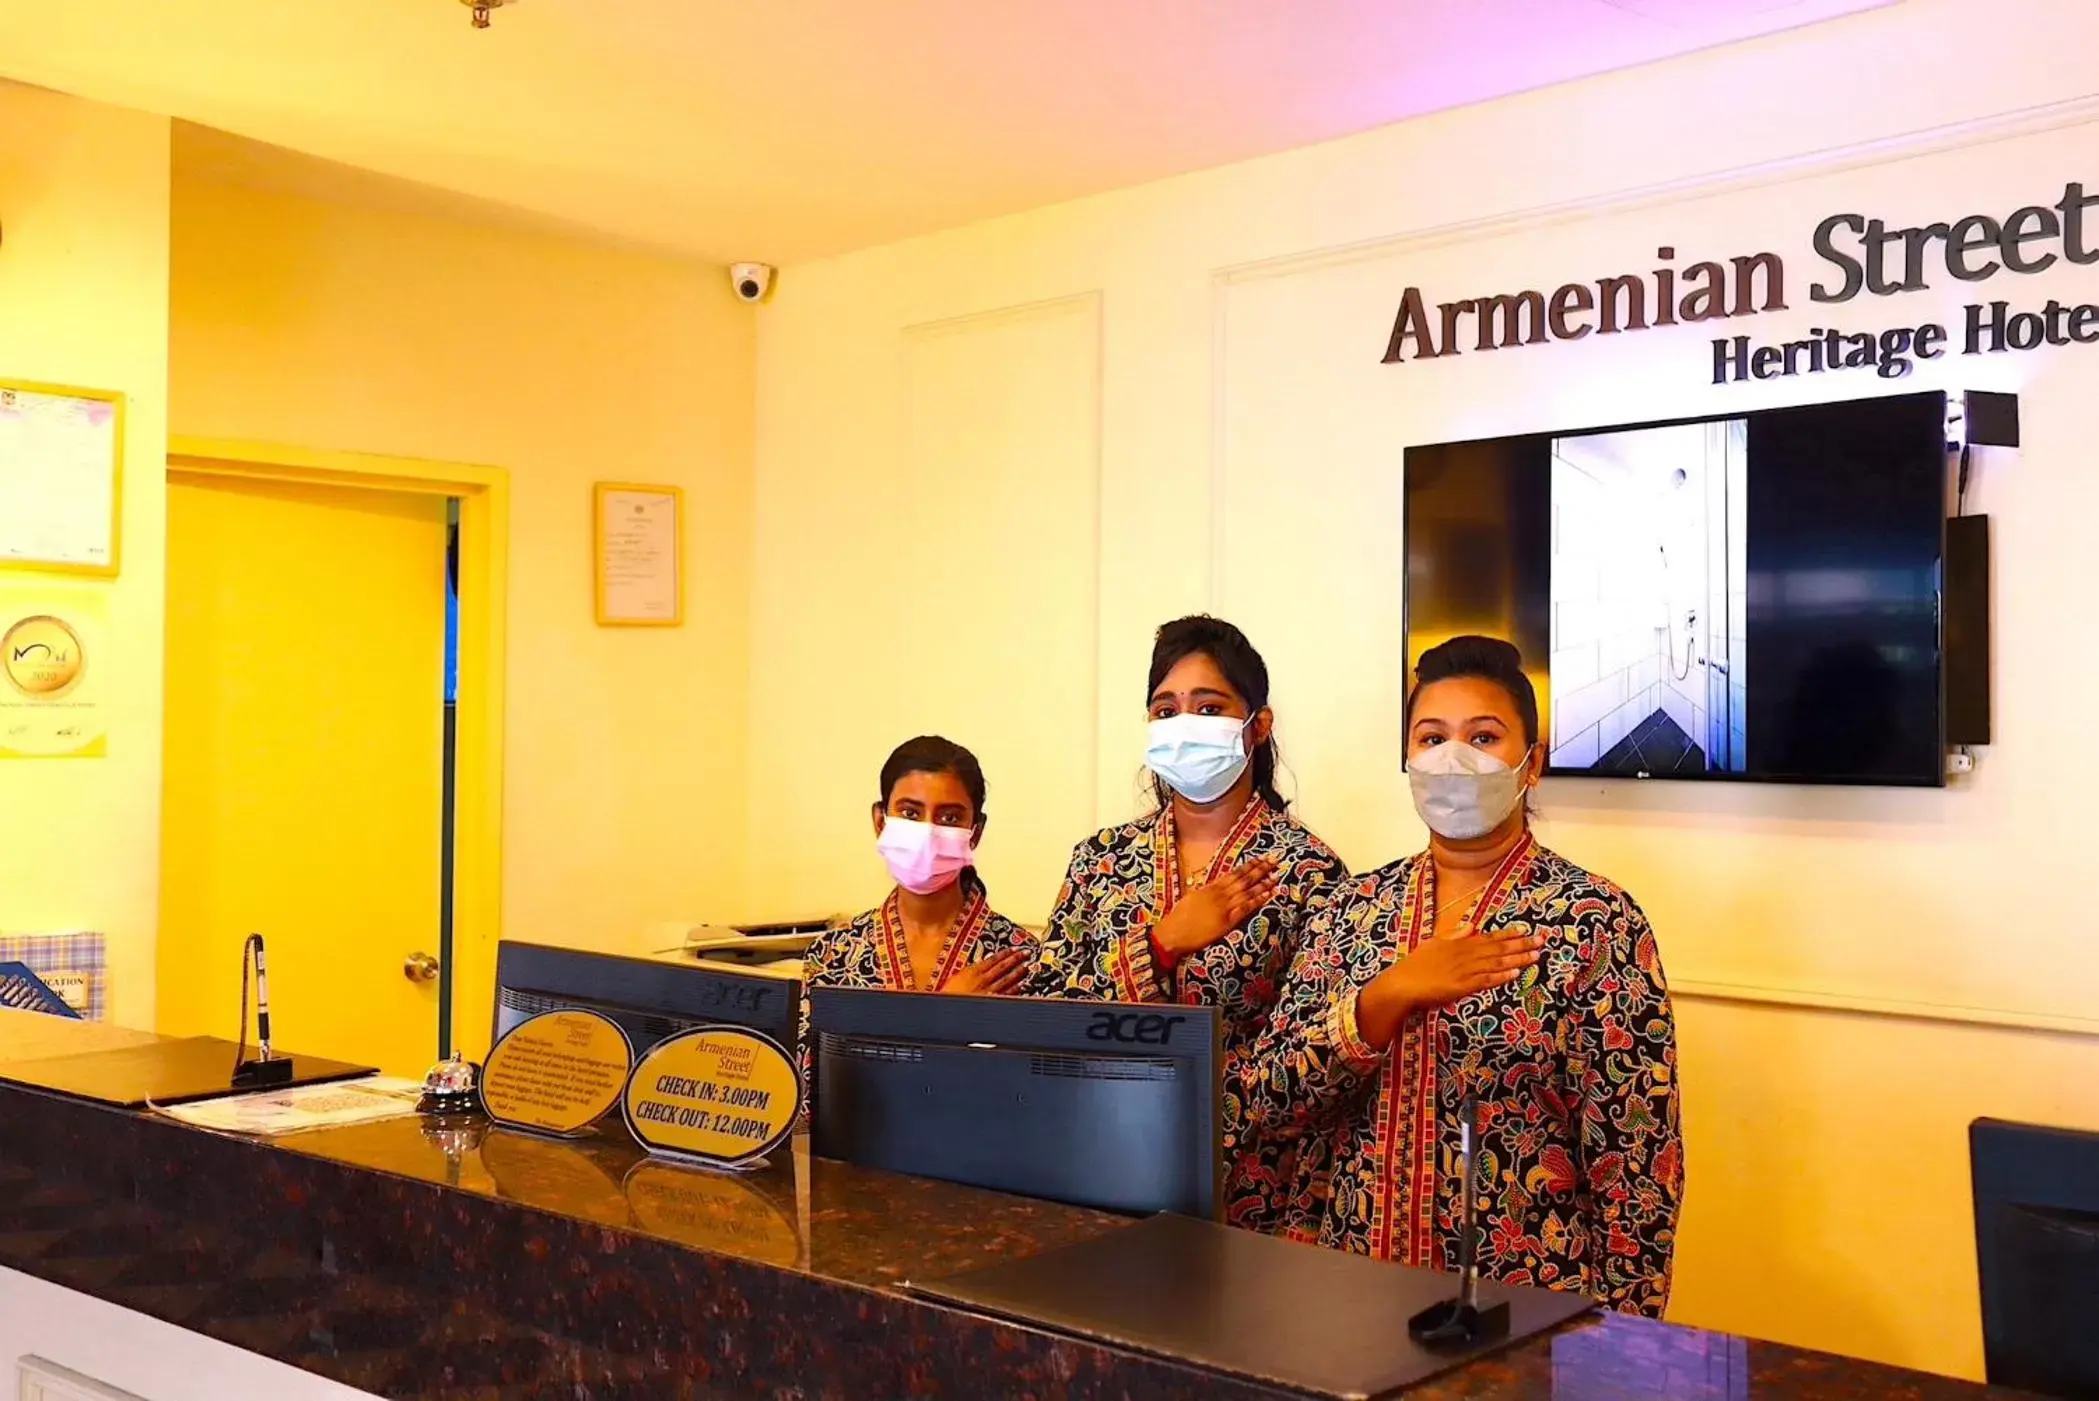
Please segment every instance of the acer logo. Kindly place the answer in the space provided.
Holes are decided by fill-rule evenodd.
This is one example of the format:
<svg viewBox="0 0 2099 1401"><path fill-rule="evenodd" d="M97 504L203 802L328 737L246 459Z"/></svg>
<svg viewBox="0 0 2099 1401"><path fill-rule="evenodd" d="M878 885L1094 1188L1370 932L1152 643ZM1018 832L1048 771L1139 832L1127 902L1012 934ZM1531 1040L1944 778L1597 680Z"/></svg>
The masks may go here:
<svg viewBox="0 0 2099 1401"><path fill-rule="evenodd" d="M1123 1013L1104 1011L1095 1014L1087 1029L1087 1039L1162 1046L1169 1043L1173 1028L1186 1020L1185 1016L1127 1012Z"/></svg>
<svg viewBox="0 0 2099 1401"><path fill-rule="evenodd" d="M758 1013L765 1011L775 989L765 986L731 983L724 981L709 983L704 993L697 1000L700 1006L709 1009L729 1007L741 1012Z"/></svg>

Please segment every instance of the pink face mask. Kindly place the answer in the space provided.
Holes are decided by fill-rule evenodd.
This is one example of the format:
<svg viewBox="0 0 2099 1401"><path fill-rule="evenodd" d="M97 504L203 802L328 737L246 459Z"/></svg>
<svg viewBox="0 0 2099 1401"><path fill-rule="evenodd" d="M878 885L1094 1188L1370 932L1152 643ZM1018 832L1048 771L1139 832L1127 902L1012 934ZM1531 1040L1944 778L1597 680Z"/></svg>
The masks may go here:
<svg viewBox="0 0 2099 1401"><path fill-rule="evenodd" d="M952 885L973 860L974 836L971 829L945 826L888 816L875 844L896 883L917 895L933 894Z"/></svg>

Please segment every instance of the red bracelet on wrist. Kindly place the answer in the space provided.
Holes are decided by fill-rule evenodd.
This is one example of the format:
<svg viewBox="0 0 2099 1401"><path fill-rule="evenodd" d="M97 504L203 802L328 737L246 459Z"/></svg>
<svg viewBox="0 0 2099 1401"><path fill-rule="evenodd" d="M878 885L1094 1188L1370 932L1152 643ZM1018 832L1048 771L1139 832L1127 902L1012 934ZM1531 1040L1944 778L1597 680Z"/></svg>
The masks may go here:
<svg viewBox="0 0 2099 1401"><path fill-rule="evenodd" d="M1179 957L1165 948L1159 939L1157 929L1154 928L1148 932L1147 938L1154 963L1161 974L1171 974L1179 961Z"/></svg>

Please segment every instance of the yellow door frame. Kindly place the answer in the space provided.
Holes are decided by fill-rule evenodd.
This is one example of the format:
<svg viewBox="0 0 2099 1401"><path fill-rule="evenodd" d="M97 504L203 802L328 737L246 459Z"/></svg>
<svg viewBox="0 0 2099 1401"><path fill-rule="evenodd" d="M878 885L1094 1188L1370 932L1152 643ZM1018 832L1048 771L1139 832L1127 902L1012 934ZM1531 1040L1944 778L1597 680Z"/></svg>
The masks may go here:
<svg viewBox="0 0 2099 1401"><path fill-rule="evenodd" d="M496 947L501 933L504 697L509 535L508 472L491 467L213 438L170 436L169 473L457 497L460 503L459 678L455 763L452 1015L453 1043L472 1059L486 1053L494 1003Z"/></svg>

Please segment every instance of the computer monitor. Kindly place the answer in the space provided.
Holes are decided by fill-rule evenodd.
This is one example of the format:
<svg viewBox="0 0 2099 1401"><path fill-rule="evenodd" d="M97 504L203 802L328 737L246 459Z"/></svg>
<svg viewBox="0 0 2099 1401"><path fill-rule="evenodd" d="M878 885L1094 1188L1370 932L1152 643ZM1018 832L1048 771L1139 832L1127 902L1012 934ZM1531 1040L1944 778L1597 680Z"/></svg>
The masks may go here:
<svg viewBox="0 0 2099 1401"><path fill-rule="evenodd" d="M532 1015L575 1007L601 1013L622 1027L638 1056L671 1035L700 1026L733 1025L764 1033L792 1054L798 1034L800 985L795 979L662 958L637 958L508 941L499 943L493 1039L497 1041Z"/></svg>
<svg viewBox="0 0 2099 1401"><path fill-rule="evenodd" d="M1130 1004L818 988L810 989L813 1084L812 1152L858 1164L1135 1215L1166 1211L1215 1219L1220 1196L1220 1026L1215 1008L1174 1004Z"/></svg>
<svg viewBox="0 0 2099 1401"><path fill-rule="evenodd" d="M2099 1397L2099 1330L2093 1329L2093 1300L2099 1297L2099 1134L1980 1119L1970 1126L1971 1169L1987 1381L1993 1384L2061 1397Z"/></svg>

